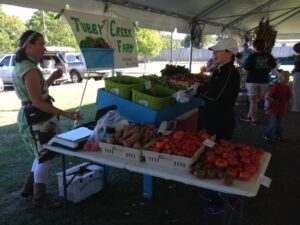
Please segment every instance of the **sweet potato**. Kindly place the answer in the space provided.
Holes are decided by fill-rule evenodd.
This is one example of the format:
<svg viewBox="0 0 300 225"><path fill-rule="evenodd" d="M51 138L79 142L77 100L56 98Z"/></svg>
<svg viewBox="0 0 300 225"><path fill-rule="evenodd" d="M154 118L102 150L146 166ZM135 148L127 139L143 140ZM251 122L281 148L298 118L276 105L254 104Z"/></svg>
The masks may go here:
<svg viewBox="0 0 300 225"><path fill-rule="evenodd" d="M131 147L134 143L139 141L141 137L141 133L137 132L138 133L134 133L130 138L126 139L126 141Z"/></svg>
<svg viewBox="0 0 300 225"><path fill-rule="evenodd" d="M124 133L122 137L124 139L126 139L130 137L135 133L139 132L139 127L137 126L133 126L135 127L132 127L125 131L124 129Z"/></svg>

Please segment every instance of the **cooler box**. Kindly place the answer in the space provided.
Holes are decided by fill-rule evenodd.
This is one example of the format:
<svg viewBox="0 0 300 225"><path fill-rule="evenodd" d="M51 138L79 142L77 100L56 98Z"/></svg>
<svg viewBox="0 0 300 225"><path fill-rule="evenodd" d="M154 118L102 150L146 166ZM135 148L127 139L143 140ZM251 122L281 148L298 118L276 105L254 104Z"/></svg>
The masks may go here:
<svg viewBox="0 0 300 225"><path fill-rule="evenodd" d="M67 184L73 179L67 188L67 199L72 202L77 203L98 192L102 190L104 186L104 182L103 167L96 165L92 165L88 163L83 163L71 168L66 170L66 180ZM59 192L59 196L64 197L63 182L63 172L57 173L58 181Z"/></svg>

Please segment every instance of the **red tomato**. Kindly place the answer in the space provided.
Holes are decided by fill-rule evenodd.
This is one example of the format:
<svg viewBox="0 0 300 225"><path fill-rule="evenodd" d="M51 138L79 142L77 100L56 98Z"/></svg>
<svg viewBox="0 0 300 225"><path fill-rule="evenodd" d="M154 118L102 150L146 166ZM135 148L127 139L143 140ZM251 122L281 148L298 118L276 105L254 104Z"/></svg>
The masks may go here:
<svg viewBox="0 0 300 225"><path fill-rule="evenodd" d="M219 158L218 157L215 161L215 165L217 168L224 169L228 166L228 162L226 160Z"/></svg>
<svg viewBox="0 0 300 225"><path fill-rule="evenodd" d="M241 162L245 164L250 164L251 162L250 158L248 157L243 156L241 159Z"/></svg>
<svg viewBox="0 0 300 225"><path fill-rule="evenodd" d="M252 164L248 165L244 165L246 166L244 167L246 171L247 171L251 174L253 175L257 172L258 168L256 165L250 165Z"/></svg>
<svg viewBox="0 0 300 225"><path fill-rule="evenodd" d="M223 149L218 147L217 146L214 150L214 153L217 155L221 155L223 153Z"/></svg>
<svg viewBox="0 0 300 225"><path fill-rule="evenodd" d="M257 150L258 154L262 156L265 152L265 150L261 148L260 148Z"/></svg>
<svg viewBox="0 0 300 225"><path fill-rule="evenodd" d="M247 150L241 150L240 152L239 150L239 155L242 157L248 157L250 154L251 153Z"/></svg>
<svg viewBox="0 0 300 225"><path fill-rule="evenodd" d="M229 176L233 178L236 178L238 174L238 171L236 169L228 168L227 168L225 173Z"/></svg>
<svg viewBox="0 0 300 225"><path fill-rule="evenodd" d="M232 158L228 159L228 161L229 165L233 167L237 167L239 164L238 160L234 158Z"/></svg>
<svg viewBox="0 0 300 225"><path fill-rule="evenodd" d="M244 181L248 181L251 177L251 173L250 173L246 171L242 171L240 172L239 173L239 179Z"/></svg>
<svg viewBox="0 0 300 225"><path fill-rule="evenodd" d="M214 163L215 159L215 157L213 153L212 155L208 155L206 156L206 160L211 163Z"/></svg>

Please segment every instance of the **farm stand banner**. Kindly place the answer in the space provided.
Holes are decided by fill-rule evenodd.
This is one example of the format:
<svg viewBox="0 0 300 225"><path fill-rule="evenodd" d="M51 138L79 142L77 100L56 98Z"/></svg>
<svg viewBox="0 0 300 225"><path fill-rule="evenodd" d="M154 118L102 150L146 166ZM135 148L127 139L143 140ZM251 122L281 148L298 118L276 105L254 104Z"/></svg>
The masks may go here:
<svg viewBox="0 0 300 225"><path fill-rule="evenodd" d="M68 10L64 10L64 15L69 24L70 24L71 28L83 54L84 54L83 49L96 48L94 49L114 49L114 64L115 68L121 68L134 67L138 66L137 55L136 43L135 36L135 30L132 22L123 20L117 18L83 13ZM90 59L85 58L86 62ZM96 50L94 54L96 54L97 50Z"/></svg>

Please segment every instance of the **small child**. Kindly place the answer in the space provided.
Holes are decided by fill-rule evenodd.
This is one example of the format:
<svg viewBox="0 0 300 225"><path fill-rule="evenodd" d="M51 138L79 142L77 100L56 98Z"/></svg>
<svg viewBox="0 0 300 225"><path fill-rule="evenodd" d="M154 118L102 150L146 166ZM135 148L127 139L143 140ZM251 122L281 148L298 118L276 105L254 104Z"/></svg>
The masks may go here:
<svg viewBox="0 0 300 225"><path fill-rule="evenodd" d="M267 125L264 132L264 138L266 141L270 141L272 137L272 133L274 129L275 131L275 138L280 141L286 141L283 137L283 132L282 121L283 115L286 110L287 106L289 103L291 95L290 89L288 85L290 74L288 71L283 71L279 74L278 78L278 82L274 84L271 88L267 97L269 102L267 112L268 116L268 120Z"/></svg>

